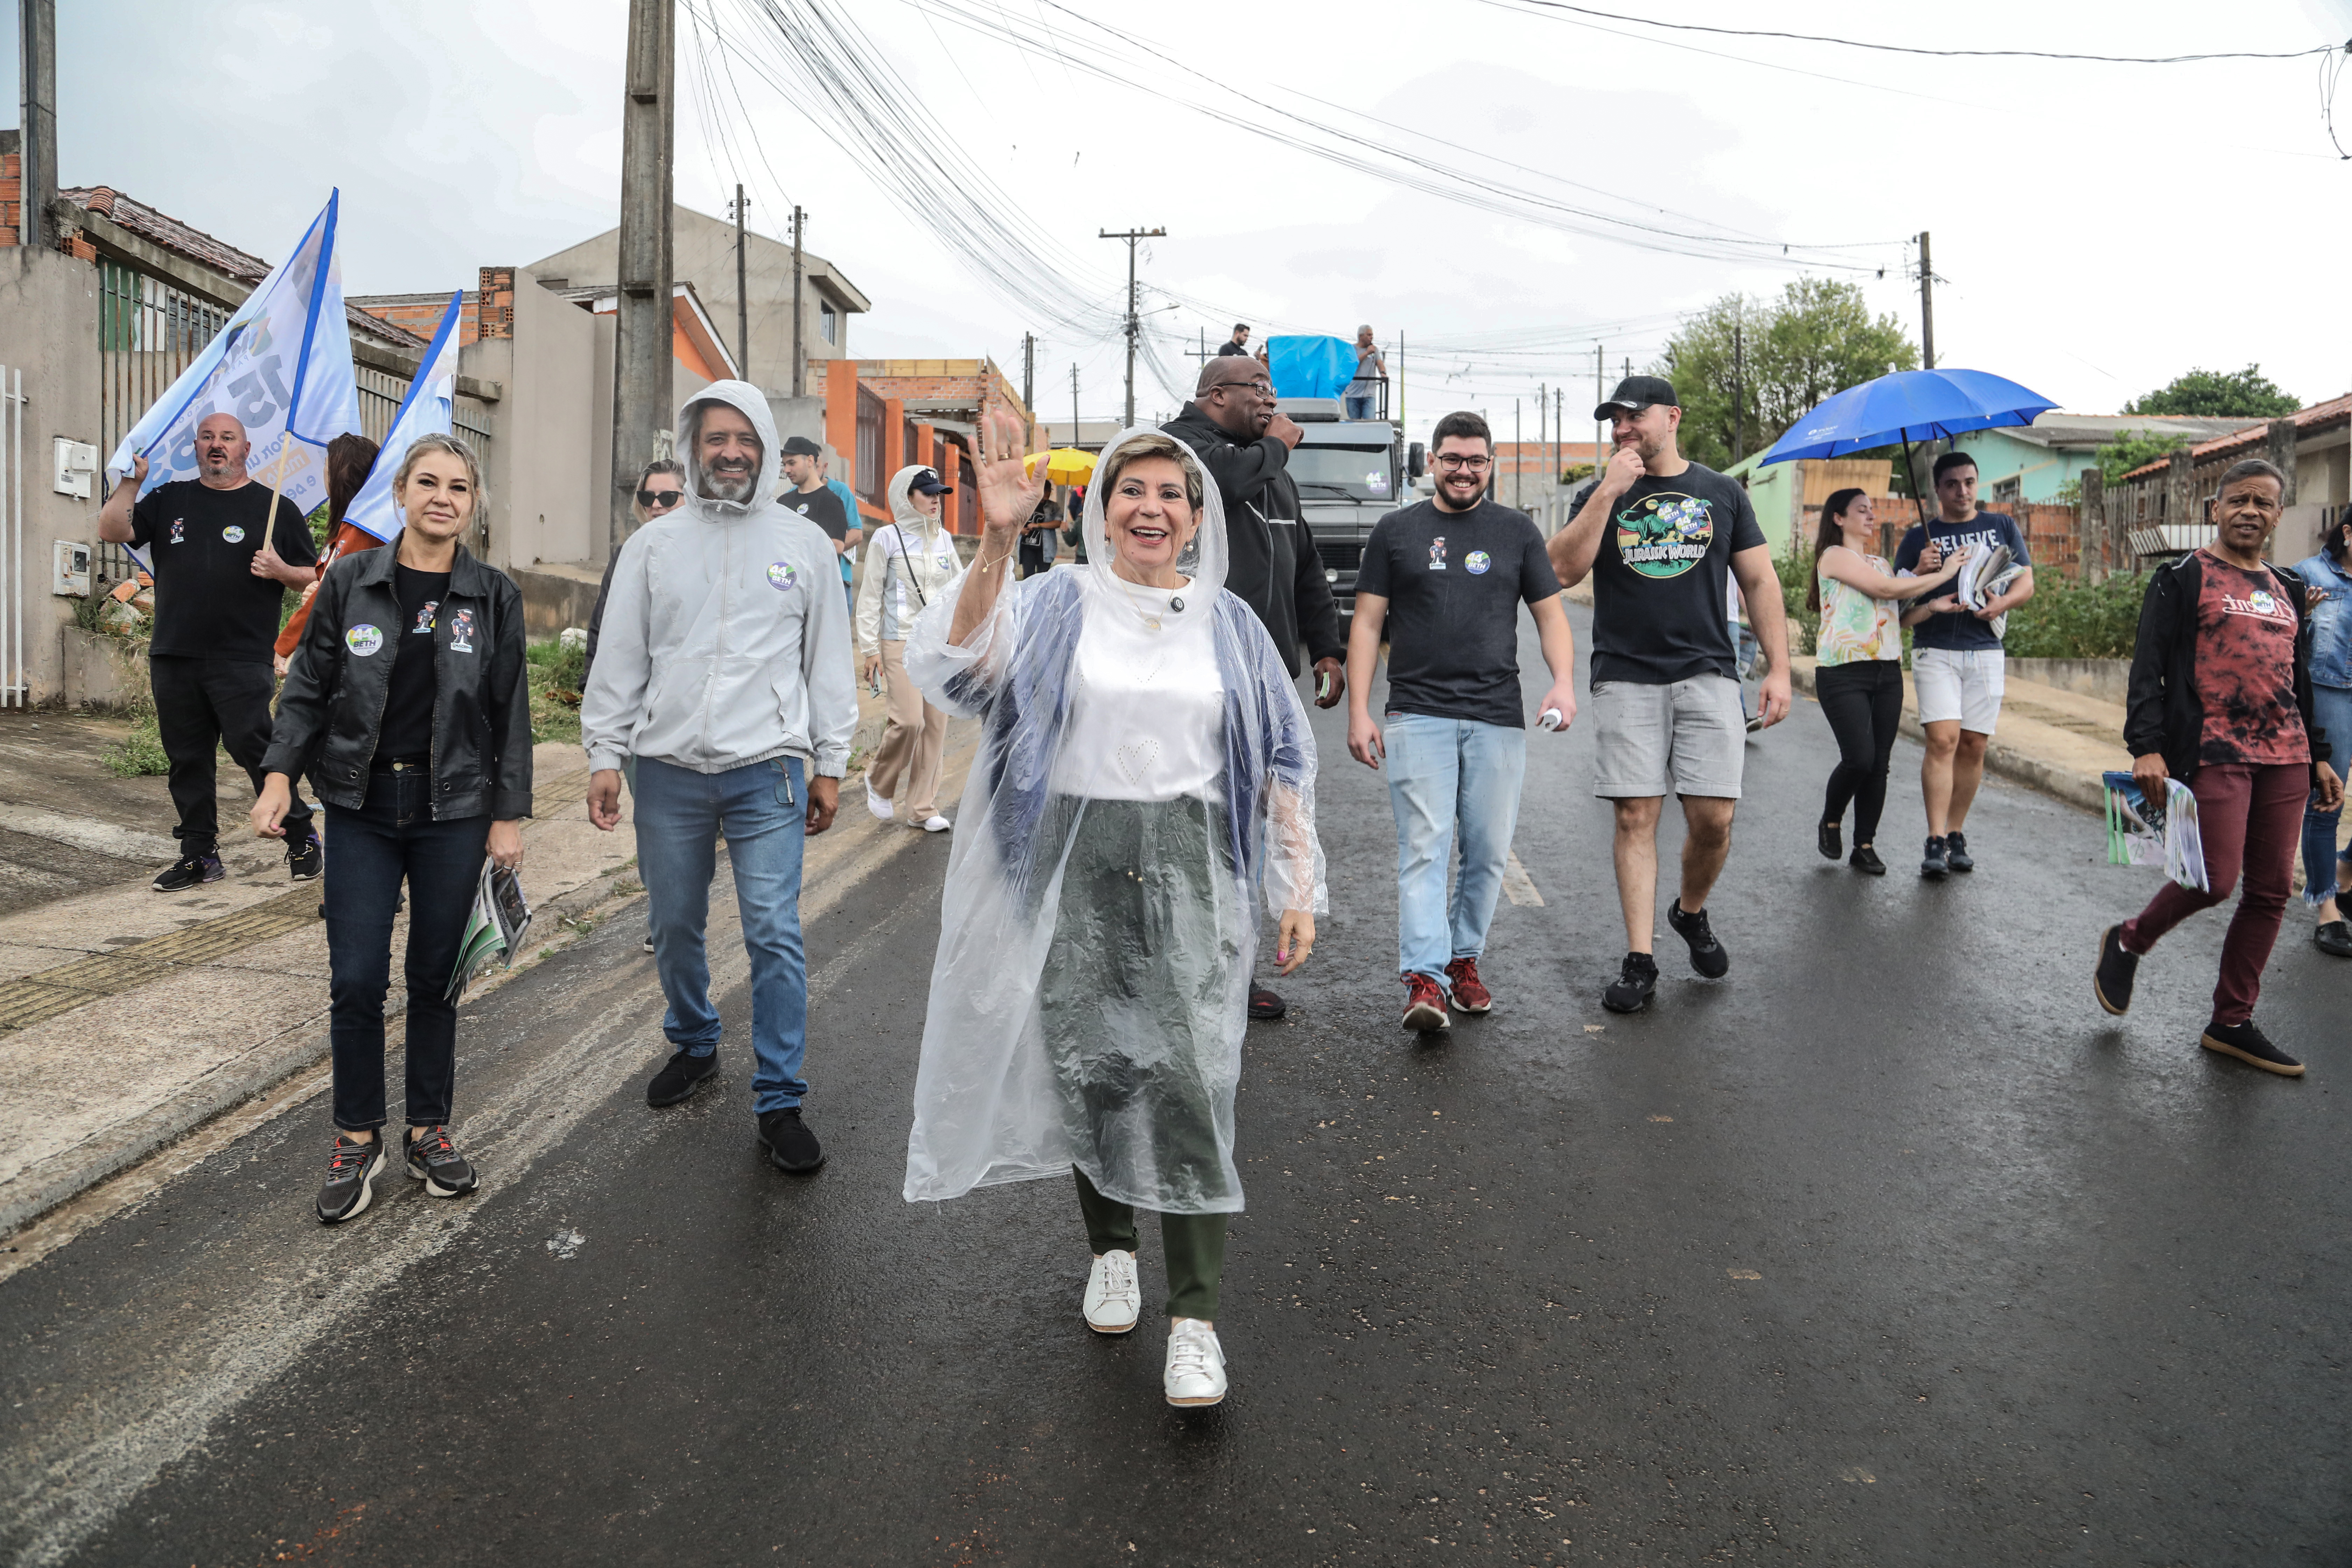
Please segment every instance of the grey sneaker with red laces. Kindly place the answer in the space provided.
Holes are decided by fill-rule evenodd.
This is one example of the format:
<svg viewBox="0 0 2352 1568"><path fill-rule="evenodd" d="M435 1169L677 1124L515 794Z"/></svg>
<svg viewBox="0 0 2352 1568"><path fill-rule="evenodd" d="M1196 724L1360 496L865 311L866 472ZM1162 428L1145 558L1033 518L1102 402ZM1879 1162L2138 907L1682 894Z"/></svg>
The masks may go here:
<svg viewBox="0 0 2352 1568"><path fill-rule="evenodd" d="M478 1182L478 1173L455 1149L446 1125L413 1129L405 1147L408 1174L423 1182L428 1196L449 1199L474 1191Z"/></svg>

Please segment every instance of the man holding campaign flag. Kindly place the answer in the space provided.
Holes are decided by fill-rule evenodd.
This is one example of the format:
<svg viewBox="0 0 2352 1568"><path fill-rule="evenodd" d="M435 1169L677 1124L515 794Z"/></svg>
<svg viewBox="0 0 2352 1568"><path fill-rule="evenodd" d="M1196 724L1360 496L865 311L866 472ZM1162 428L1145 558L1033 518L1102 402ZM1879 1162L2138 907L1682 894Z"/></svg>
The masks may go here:
<svg viewBox="0 0 2352 1568"><path fill-rule="evenodd" d="M223 745L260 790L275 689L270 658L285 590L311 583L316 554L304 513L326 499L325 446L360 424L335 241L337 201L332 196L290 257L260 283L221 331L124 439L108 464L114 487L100 515L100 538L131 546L157 584L150 671L182 856L153 880L156 891L179 891L219 879L215 752ZM297 881L320 877L324 861L308 805L297 798L286 816L289 869Z"/></svg>

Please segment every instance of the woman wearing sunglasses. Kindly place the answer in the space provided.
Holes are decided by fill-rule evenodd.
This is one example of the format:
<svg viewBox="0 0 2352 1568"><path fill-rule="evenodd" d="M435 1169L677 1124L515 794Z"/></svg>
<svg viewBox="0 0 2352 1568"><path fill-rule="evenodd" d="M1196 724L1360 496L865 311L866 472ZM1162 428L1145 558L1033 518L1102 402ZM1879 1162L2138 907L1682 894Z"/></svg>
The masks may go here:
<svg viewBox="0 0 2352 1568"><path fill-rule="evenodd" d="M638 528L677 508L684 500L684 470L680 462L664 458L646 465L635 489L631 512ZM586 665L593 668L602 624L620 550L614 548L611 552L588 623L585 653ZM587 679L583 669L583 690Z"/></svg>

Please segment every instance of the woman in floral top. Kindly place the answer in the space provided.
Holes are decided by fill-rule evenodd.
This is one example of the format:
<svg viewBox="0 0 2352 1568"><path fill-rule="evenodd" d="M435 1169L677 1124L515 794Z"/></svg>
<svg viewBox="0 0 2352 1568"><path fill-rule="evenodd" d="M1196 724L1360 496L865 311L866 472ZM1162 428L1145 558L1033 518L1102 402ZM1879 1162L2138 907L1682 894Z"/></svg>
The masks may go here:
<svg viewBox="0 0 2352 1568"><path fill-rule="evenodd" d="M1855 843L1849 863L1859 871L1883 876L1886 868L1873 847L1885 800L1888 764L1903 707L1901 601L1924 597L1952 581L1965 554L1956 552L1928 578L1894 576L1885 559L1865 552L1877 529L1872 501L1863 489L1849 488L1833 492L1822 508L1816 544L1816 571L1809 602L1818 613L1816 695L1840 747L1841 761L1830 776L1817 842L1824 858L1840 858L1843 818L1850 803L1855 811Z"/></svg>

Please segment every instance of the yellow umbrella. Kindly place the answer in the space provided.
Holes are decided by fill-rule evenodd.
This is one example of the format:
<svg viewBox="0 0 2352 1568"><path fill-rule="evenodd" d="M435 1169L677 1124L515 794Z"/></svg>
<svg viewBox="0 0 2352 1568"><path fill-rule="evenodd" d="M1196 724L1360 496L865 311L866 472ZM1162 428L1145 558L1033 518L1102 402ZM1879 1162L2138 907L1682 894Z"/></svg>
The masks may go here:
<svg viewBox="0 0 2352 1568"><path fill-rule="evenodd" d="M1039 460L1045 460L1047 481L1056 485L1085 484L1089 482L1097 462L1097 455L1074 448L1056 448L1049 452L1032 454L1024 460L1024 468L1034 477Z"/></svg>

